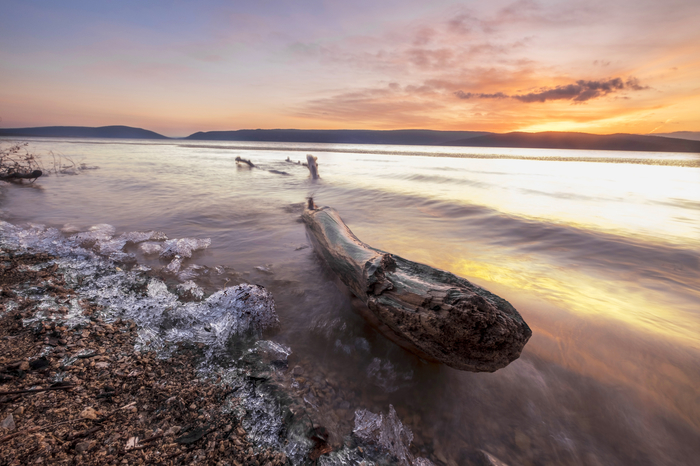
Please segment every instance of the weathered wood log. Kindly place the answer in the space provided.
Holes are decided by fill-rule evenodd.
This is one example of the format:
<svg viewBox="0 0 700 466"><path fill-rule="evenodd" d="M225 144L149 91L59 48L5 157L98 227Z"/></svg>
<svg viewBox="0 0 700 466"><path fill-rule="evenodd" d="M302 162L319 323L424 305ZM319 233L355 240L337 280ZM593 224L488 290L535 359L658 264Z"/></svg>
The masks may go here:
<svg viewBox="0 0 700 466"><path fill-rule="evenodd" d="M504 367L517 358L532 334L531 330L511 304L486 290L448 272L429 267L374 248L360 241L345 224L335 210L329 207L306 209L302 216L316 250L353 294L366 305L363 316L389 339L426 360L443 363L456 369L479 372L491 372ZM314 207L311 200L308 207Z"/></svg>
<svg viewBox="0 0 700 466"><path fill-rule="evenodd" d="M16 173L18 172L2 175L0 175L0 180L5 181L9 181L25 179L35 179L42 176L43 172L40 170L35 170L29 173Z"/></svg>
<svg viewBox="0 0 700 466"><path fill-rule="evenodd" d="M317 161L317 157L314 156L308 153L307 158L307 166L313 179L317 179L320 175L319 176Z"/></svg>

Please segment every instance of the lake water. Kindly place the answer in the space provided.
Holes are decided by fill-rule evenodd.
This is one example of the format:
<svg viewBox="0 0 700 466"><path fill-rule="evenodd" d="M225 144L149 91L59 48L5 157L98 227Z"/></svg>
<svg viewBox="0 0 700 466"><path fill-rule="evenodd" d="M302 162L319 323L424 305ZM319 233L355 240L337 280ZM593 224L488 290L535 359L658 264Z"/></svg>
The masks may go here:
<svg viewBox="0 0 700 466"><path fill-rule="evenodd" d="M4 220L19 224L31 222L60 227L69 224L83 229L102 222L116 226L117 232L156 229L174 237L211 238L211 247L191 258L190 263L227 267L231 281L259 283L273 292L282 326L271 338L292 347L291 367L300 366L290 389L305 395L308 410L328 428L336 444L352 429L352 411L357 408L387 412L390 403L415 435L414 449L438 464L472 464L482 449L511 465L696 465L700 450L700 154L686 154L445 147L175 141L30 139L30 149L50 161L49 150L99 168L71 176L48 176L29 186L3 185L0 206ZM309 195L319 205L333 206L359 238L374 247L460 275L512 302L534 332L520 359L494 373L469 373L423 362L385 340L354 313L348 296L313 252L299 217ZM321 179L312 181L306 168L284 160L304 160L308 152L318 157ZM253 161L257 168L234 163L236 155ZM158 268L166 263L140 256L142 262Z"/></svg>

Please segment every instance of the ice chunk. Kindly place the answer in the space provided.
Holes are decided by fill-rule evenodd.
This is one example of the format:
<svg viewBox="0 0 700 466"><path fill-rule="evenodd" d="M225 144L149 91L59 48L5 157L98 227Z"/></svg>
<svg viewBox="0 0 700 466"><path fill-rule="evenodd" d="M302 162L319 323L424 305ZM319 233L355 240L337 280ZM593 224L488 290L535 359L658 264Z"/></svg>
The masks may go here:
<svg viewBox="0 0 700 466"><path fill-rule="evenodd" d="M257 266L253 268L258 271L259 271L268 275L273 275L274 273L272 269L272 264L267 264L264 266Z"/></svg>
<svg viewBox="0 0 700 466"><path fill-rule="evenodd" d="M207 267L195 264L191 264L186 268L180 271L177 275L180 281L185 282L192 280L207 272Z"/></svg>
<svg viewBox="0 0 700 466"><path fill-rule="evenodd" d="M204 292L202 288L197 285L194 281L190 280L178 285L177 285L176 289L179 296L185 299L194 300L200 300L204 297Z"/></svg>
<svg viewBox="0 0 700 466"><path fill-rule="evenodd" d="M202 239L192 238L183 238L179 239L174 239L165 241L163 250L160 254L160 257L168 259L178 255L185 258L189 258L192 256L192 252L205 249L211 245L211 239L209 238Z"/></svg>
<svg viewBox="0 0 700 466"><path fill-rule="evenodd" d="M163 247L161 243L153 242L144 242L139 245L139 250L142 254L147 255L152 255L159 254L163 251Z"/></svg>
<svg viewBox="0 0 700 466"><path fill-rule="evenodd" d="M291 348L276 342L267 340L260 340L256 342L254 351L260 356L265 364L271 364L276 367L286 369L288 362L288 357L292 352Z"/></svg>
<svg viewBox="0 0 700 466"><path fill-rule="evenodd" d="M66 223L61 229L62 232L68 234L76 233L80 232L80 228L75 225L68 223Z"/></svg>
<svg viewBox="0 0 700 466"><path fill-rule="evenodd" d="M393 405L389 405L389 411L386 415L382 413L376 414L366 410L357 410L355 414L353 434L362 441L379 448L394 457L398 463L403 466L411 466L413 461L413 457L409 450L409 446L413 439L413 435L411 431L402 424L395 411Z"/></svg>
<svg viewBox="0 0 700 466"><path fill-rule="evenodd" d="M104 255L108 255L121 252L126 244L126 241L121 239L110 239L108 240L99 240L95 242L94 249L99 253Z"/></svg>
<svg viewBox="0 0 700 466"><path fill-rule="evenodd" d="M168 265L163 268L163 272L165 273L172 274L177 274L179 271L181 267L182 263L182 258L178 255L176 255Z"/></svg>
<svg viewBox="0 0 700 466"><path fill-rule="evenodd" d="M412 466L435 466L433 462L425 458L420 457L413 459Z"/></svg>
<svg viewBox="0 0 700 466"><path fill-rule="evenodd" d="M167 235L165 233L158 231L148 231L146 232L132 232L124 233L119 236L119 239L122 239L127 242L136 243L142 243L148 241L164 241L168 239Z"/></svg>
<svg viewBox="0 0 700 466"><path fill-rule="evenodd" d="M112 238L115 232L115 227L108 224L99 224L91 227L85 232L77 233L69 238L74 241L79 245L83 247L90 246L99 241L106 241Z"/></svg>

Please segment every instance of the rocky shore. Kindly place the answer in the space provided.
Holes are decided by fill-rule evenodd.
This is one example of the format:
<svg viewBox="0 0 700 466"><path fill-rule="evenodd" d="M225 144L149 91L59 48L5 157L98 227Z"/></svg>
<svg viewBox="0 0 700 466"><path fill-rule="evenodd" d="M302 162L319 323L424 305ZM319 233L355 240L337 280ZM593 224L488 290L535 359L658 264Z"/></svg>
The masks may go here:
<svg viewBox="0 0 700 466"><path fill-rule="evenodd" d="M160 360L154 352L134 352L137 335L135 323L119 320L111 324L103 322L95 315L99 308L79 299L86 322L73 328L61 323L68 309L60 305L76 297L75 291L67 287L50 255L2 251L0 270L0 339L2 351L0 358L0 407L3 427L1 436L0 464L16 465L39 464L188 464L192 463L245 465L250 464L282 465L287 462L286 454L269 449L254 448L245 430L221 408L231 387L212 380L198 377L196 369L199 347L183 348L170 358ZM24 292L43 287L59 306L44 309L45 314L38 318L39 302Z"/></svg>
<svg viewBox="0 0 700 466"><path fill-rule="evenodd" d="M193 240L168 240L164 235L151 232L116 235L103 225L71 235L38 225L21 228L0 220L0 464L152 464L273 465L292 464L351 465L397 464L409 466L425 466L434 464L411 449L412 433L404 427L393 409L381 414L345 408L352 433L339 441L330 441L327 429L307 410L302 389L289 389L305 382L298 367L289 368L291 349L262 338L264 332L278 324L272 296L261 286L243 284L206 293L194 283L174 286L124 252L125 244L148 244L172 256L169 273L178 273L183 255L192 253Z"/></svg>

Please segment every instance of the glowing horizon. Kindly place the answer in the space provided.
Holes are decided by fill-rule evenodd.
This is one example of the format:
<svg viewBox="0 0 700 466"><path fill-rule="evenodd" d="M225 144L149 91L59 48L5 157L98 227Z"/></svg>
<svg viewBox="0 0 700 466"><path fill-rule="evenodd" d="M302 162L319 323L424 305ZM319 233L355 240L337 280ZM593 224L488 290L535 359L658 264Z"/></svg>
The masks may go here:
<svg viewBox="0 0 700 466"><path fill-rule="evenodd" d="M577 131L596 134L700 131L700 33L695 20L700 14L700 4L689 0L604 2L596 0L565 1L495 1L487 5L474 1L433 1L340 2L317 0L296 4L272 0L231 2L212 0L195 4L172 2L97 4L93 2L9 2L0 21L0 127L125 125L144 128L170 136L185 136L198 131L268 128L329 129L418 129L508 132Z"/></svg>

